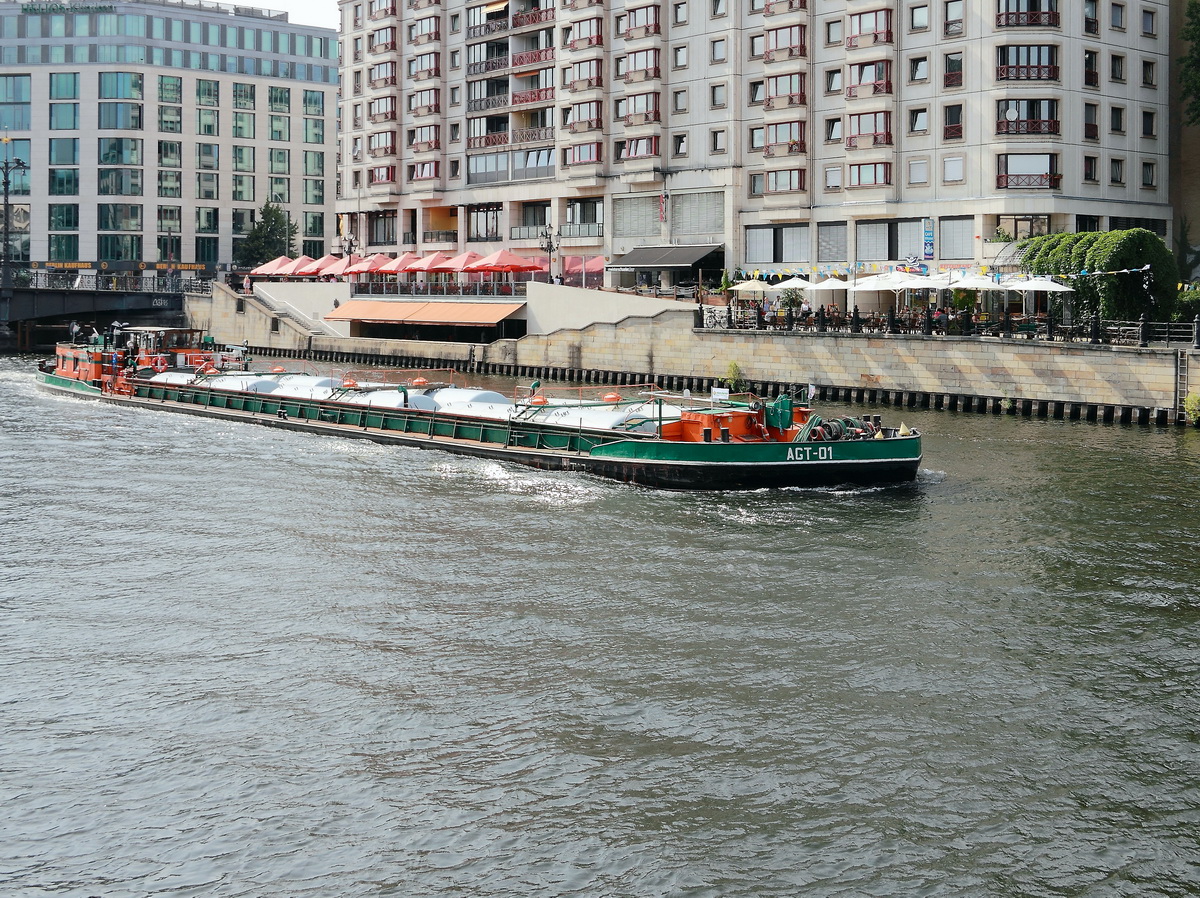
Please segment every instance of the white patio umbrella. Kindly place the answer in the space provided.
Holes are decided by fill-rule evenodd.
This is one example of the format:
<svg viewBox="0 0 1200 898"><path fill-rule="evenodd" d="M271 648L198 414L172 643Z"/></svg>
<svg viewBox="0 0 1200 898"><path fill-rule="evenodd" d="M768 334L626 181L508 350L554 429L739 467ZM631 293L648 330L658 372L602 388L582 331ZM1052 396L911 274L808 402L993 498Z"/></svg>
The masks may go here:
<svg viewBox="0 0 1200 898"><path fill-rule="evenodd" d="M886 272L881 274L869 276L857 280L847 286L848 291L852 293L893 291L901 279L892 272Z"/></svg>
<svg viewBox="0 0 1200 898"><path fill-rule="evenodd" d="M730 290L737 292L764 292L768 289L774 289L764 280L755 279L741 282L732 286Z"/></svg>
<svg viewBox="0 0 1200 898"><path fill-rule="evenodd" d="M992 279L979 275L968 275L964 277L950 282L948 286L952 289L979 290L1002 290L1009 289Z"/></svg>
<svg viewBox="0 0 1200 898"><path fill-rule="evenodd" d="M830 277L822 281L811 283L802 288L807 292L820 292L843 291L848 289L850 283L835 277Z"/></svg>
<svg viewBox="0 0 1200 898"><path fill-rule="evenodd" d="M810 282L801 277L794 276L777 284L770 288L772 290L805 289L811 286Z"/></svg>
<svg viewBox="0 0 1200 898"><path fill-rule="evenodd" d="M1027 302L1030 294L1041 291L1048 292L1075 292L1073 288L1059 283L1048 278L1047 277L1034 277L1009 283L1005 288L1022 294L1023 313L1028 314Z"/></svg>

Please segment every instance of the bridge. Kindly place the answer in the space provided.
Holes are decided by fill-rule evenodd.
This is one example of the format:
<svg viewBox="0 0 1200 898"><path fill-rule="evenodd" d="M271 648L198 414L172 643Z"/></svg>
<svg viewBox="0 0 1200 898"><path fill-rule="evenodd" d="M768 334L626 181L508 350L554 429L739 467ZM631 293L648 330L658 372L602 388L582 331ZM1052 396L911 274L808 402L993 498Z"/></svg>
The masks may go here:
<svg viewBox="0 0 1200 898"><path fill-rule="evenodd" d="M95 325L101 329L112 320L153 319L154 323L173 323L170 319L183 313L185 294L211 295L212 281L205 279L155 275L151 276L20 270L14 273L11 296L0 296L0 325L6 324L16 333L16 351L33 351L37 346L65 339L67 325L71 320Z"/></svg>

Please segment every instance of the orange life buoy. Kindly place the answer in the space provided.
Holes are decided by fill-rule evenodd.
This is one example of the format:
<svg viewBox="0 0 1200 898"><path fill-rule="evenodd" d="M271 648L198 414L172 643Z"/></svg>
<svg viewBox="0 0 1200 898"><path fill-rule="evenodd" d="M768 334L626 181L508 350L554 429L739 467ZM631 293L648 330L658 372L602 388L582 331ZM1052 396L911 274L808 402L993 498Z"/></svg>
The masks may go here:
<svg viewBox="0 0 1200 898"><path fill-rule="evenodd" d="M160 373L166 371L168 366L168 362L166 356L155 356L152 360L152 366L155 371Z"/></svg>
<svg viewBox="0 0 1200 898"><path fill-rule="evenodd" d="M623 397L619 394L614 392L610 392L603 395L602 401L612 403L616 403L621 401Z"/></svg>
<svg viewBox="0 0 1200 898"><path fill-rule="evenodd" d="M549 402L544 395L538 394L529 398L529 404L534 405L545 405Z"/></svg>

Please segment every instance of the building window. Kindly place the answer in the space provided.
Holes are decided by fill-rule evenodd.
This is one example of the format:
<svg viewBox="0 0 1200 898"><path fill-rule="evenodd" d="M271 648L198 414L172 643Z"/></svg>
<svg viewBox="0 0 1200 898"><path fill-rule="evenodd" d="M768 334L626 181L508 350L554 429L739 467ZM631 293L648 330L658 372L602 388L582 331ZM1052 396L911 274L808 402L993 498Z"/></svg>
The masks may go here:
<svg viewBox="0 0 1200 898"><path fill-rule="evenodd" d="M165 75L159 75L158 80L158 99L160 103L182 104L182 77Z"/></svg>
<svg viewBox="0 0 1200 898"><path fill-rule="evenodd" d="M217 233L219 230L219 210L215 207L197 207L195 228L198 233Z"/></svg>
<svg viewBox="0 0 1200 898"><path fill-rule="evenodd" d="M219 168L218 161L219 148L217 144L201 143L196 143L196 168L199 170L210 170L214 171Z"/></svg>
<svg viewBox="0 0 1200 898"><path fill-rule="evenodd" d="M726 0L711 0L712 17L721 17L727 15L727 9Z"/></svg>
<svg viewBox="0 0 1200 898"><path fill-rule="evenodd" d="M1156 36L1157 30L1156 11L1145 8L1142 12L1142 34L1146 36Z"/></svg>
<svg viewBox="0 0 1200 898"><path fill-rule="evenodd" d="M196 134L202 136L218 136L218 111L214 109L197 109Z"/></svg>
<svg viewBox="0 0 1200 898"><path fill-rule="evenodd" d="M756 34L750 36L749 43L749 54L751 58L760 58L764 56L766 47L766 40L764 34Z"/></svg>
<svg viewBox="0 0 1200 898"><path fill-rule="evenodd" d="M1152 87L1156 86L1157 79L1156 76L1156 66L1154 61L1150 60L1143 60L1142 65L1142 82L1143 86Z"/></svg>
<svg viewBox="0 0 1200 898"><path fill-rule="evenodd" d="M49 109L49 130L77 130L79 126L79 103L51 103Z"/></svg>
<svg viewBox="0 0 1200 898"><path fill-rule="evenodd" d="M215 172L200 172L196 174L196 199L207 200L215 200L219 199L218 187L218 174Z"/></svg>
<svg viewBox="0 0 1200 898"><path fill-rule="evenodd" d="M891 163L866 163L849 165L849 187L881 186L891 184Z"/></svg>
<svg viewBox="0 0 1200 898"><path fill-rule="evenodd" d="M1119 30L1124 30L1126 26L1126 11L1124 3L1113 3L1111 7L1111 28Z"/></svg>
<svg viewBox="0 0 1200 898"><path fill-rule="evenodd" d="M131 130L142 130L142 113L143 109L142 104L122 102L100 102L98 106L98 127L102 129Z"/></svg>
<svg viewBox="0 0 1200 898"><path fill-rule="evenodd" d="M672 60L674 68L683 68L687 66L688 60L688 49L686 45L674 47L672 50Z"/></svg>
<svg viewBox="0 0 1200 898"><path fill-rule="evenodd" d="M286 113L290 112L290 88L270 86L268 90L268 103L270 111L276 113Z"/></svg>
<svg viewBox="0 0 1200 898"><path fill-rule="evenodd" d="M48 229L52 231L77 231L79 227L79 204L49 204L48 209Z"/></svg>
<svg viewBox="0 0 1200 898"><path fill-rule="evenodd" d="M714 84L710 86L710 108L724 108L727 104L727 90L725 84Z"/></svg>
<svg viewBox="0 0 1200 898"><path fill-rule="evenodd" d="M51 138L48 143L49 147L49 161L51 165L79 165L79 138Z"/></svg>
<svg viewBox="0 0 1200 898"><path fill-rule="evenodd" d="M760 196L764 194L765 190L765 175L762 173L752 173L749 179L749 194L752 196Z"/></svg>
<svg viewBox="0 0 1200 898"><path fill-rule="evenodd" d="M50 261L78 261L78 234L49 234L48 239L48 252Z"/></svg>
<svg viewBox="0 0 1200 898"><path fill-rule="evenodd" d="M929 30L929 7L923 4L911 7L910 11L909 20L910 30L915 31Z"/></svg>
<svg viewBox="0 0 1200 898"><path fill-rule="evenodd" d="M1093 183L1098 182L1099 178L1098 172L1099 158L1095 156L1083 156L1083 173L1082 177L1084 182Z"/></svg>
<svg viewBox="0 0 1200 898"><path fill-rule="evenodd" d="M182 108L178 106L159 106L158 119L158 131L166 133L182 133Z"/></svg>
<svg viewBox="0 0 1200 898"><path fill-rule="evenodd" d="M828 45L840 44L843 40L843 21L839 18L835 18L827 22L825 28L825 43Z"/></svg>
<svg viewBox="0 0 1200 898"><path fill-rule="evenodd" d="M290 179L286 177L279 177L273 176L269 178L269 201L276 204L283 204L290 203Z"/></svg>
<svg viewBox="0 0 1200 898"><path fill-rule="evenodd" d="M824 169L824 186L826 191L840 190L842 187L842 170L841 166L829 166Z"/></svg>
<svg viewBox="0 0 1200 898"><path fill-rule="evenodd" d="M1110 64L1110 76L1112 81L1119 83L1124 83L1126 79L1125 70L1125 58L1123 55L1115 54L1111 57Z"/></svg>
<svg viewBox="0 0 1200 898"><path fill-rule="evenodd" d="M233 163L233 170L236 172L255 172L255 148L250 146L236 145L232 147Z"/></svg>
<svg viewBox="0 0 1200 898"><path fill-rule="evenodd" d="M912 185L919 185L928 184L929 179L928 170L928 160L922 159L909 160L908 169L908 183Z"/></svg>
<svg viewBox="0 0 1200 898"><path fill-rule="evenodd" d="M1110 162L1110 182L1115 185L1123 185L1125 181L1124 170L1124 159L1112 159Z"/></svg>
<svg viewBox="0 0 1200 898"><path fill-rule="evenodd" d="M711 62L716 63L725 62L727 57L727 44L725 39L721 38L710 41L710 56Z"/></svg>
<svg viewBox="0 0 1200 898"><path fill-rule="evenodd" d="M198 79L196 85L196 102L198 106L219 106L219 82L214 80L202 79Z"/></svg>
<svg viewBox="0 0 1200 898"><path fill-rule="evenodd" d="M255 202L254 176L245 174L236 174L232 176L232 198L235 201L246 202Z"/></svg>
<svg viewBox="0 0 1200 898"><path fill-rule="evenodd" d="M51 73L50 78L50 100L66 100L79 98L79 73Z"/></svg>
<svg viewBox="0 0 1200 898"><path fill-rule="evenodd" d="M290 131L290 117L283 115L271 115L269 122L270 133L269 138L273 141L290 142L291 138Z"/></svg>
<svg viewBox="0 0 1200 898"><path fill-rule="evenodd" d="M928 109L918 109L910 110L909 117L909 132L928 132Z"/></svg>
<svg viewBox="0 0 1200 898"><path fill-rule="evenodd" d="M726 131L722 129L710 131L710 151L714 153L725 153L727 149Z"/></svg>
<svg viewBox="0 0 1200 898"><path fill-rule="evenodd" d="M116 72L100 72L98 82L98 98L103 99L124 99L139 100L143 99L143 77L142 73Z"/></svg>
<svg viewBox="0 0 1200 898"><path fill-rule="evenodd" d="M1142 130L1141 132L1143 137L1156 137L1156 115L1154 111L1148 110L1143 110L1142 115Z"/></svg>
<svg viewBox="0 0 1200 898"><path fill-rule="evenodd" d="M943 180L949 183L964 181L964 161L963 157L948 157L943 160Z"/></svg>
<svg viewBox="0 0 1200 898"><path fill-rule="evenodd" d="M289 173L291 169L290 158L290 150L278 148L271 148L268 154L268 163L269 171L273 174L285 174Z"/></svg>
<svg viewBox="0 0 1200 898"><path fill-rule="evenodd" d="M914 82L921 81L925 81L929 79L929 63L927 57L922 56L911 59L910 64L909 79Z"/></svg>
<svg viewBox="0 0 1200 898"><path fill-rule="evenodd" d="M757 105L765 102L765 81L753 81L749 82L749 95L748 100L750 105Z"/></svg>
<svg viewBox="0 0 1200 898"><path fill-rule="evenodd" d="M1156 164L1153 162L1143 162L1141 167L1142 171L1142 187L1152 187L1156 186Z"/></svg>
<svg viewBox="0 0 1200 898"><path fill-rule="evenodd" d="M219 260L219 237L209 236L196 236L195 241L195 252L196 262L208 264L217 264ZM274 332L278 332L279 325L277 317L272 317L271 322L271 327Z"/></svg>
<svg viewBox="0 0 1200 898"><path fill-rule="evenodd" d="M825 93L837 93L841 91L842 87L842 72L840 68L838 69L830 69L825 72Z"/></svg>
<svg viewBox="0 0 1200 898"><path fill-rule="evenodd" d="M79 194L79 180L78 169L51 168L48 173L49 177L49 194L53 196L74 196Z"/></svg>
<svg viewBox="0 0 1200 898"><path fill-rule="evenodd" d="M963 108L961 104L953 104L945 107L943 115L944 119L943 139L960 139L964 137L963 122Z"/></svg>
<svg viewBox="0 0 1200 898"><path fill-rule="evenodd" d="M311 144L319 144L324 143L324 121L320 119L307 118L303 120L305 124L304 137L304 142Z"/></svg>
<svg viewBox="0 0 1200 898"><path fill-rule="evenodd" d="M251 110L255 109L255 84L233 83L233 104L235 109L247 110Z"/></svg>
<svg viewBox="0 0 1200 898"><path fill-rule="evenodd" d="M158 196L165 198L182 198L182 173L178 171L168 171L158 171Z"/></svg>
<svg viewBox="0 0 1200 898"><path fill-rule="evenodd" d="M949 36L960 36L964 33L963 20L963 0L944 0L944 35Z"/></svg>
<svg viewBox="0 0 1200 898"><path fill-rule="evenodd" d="M688 108L688 95L687 90L677 90L672 92L672 111L679 113L686 112Z"/></svg>
<svg viewBox="0 0 1200 898"><path fill-rule="evenodd" d="M840 142L842 138L842 117L830 118L825 120L825 141L830 143L835 142Z"/></svg>
<svg viewBox="0 0 1200 898"><path fill-rule="evenodd" d="M254 113L248 112L234 112L232 122L232 137L240 139L254 139L255 135L255 117Z"/></svg>
<svg viewBox="0 0 1200 898"><path fill-rule="evenodd" d="M677 134L672 136L672 156L687 156L687 134Z"/></svg>
<svg viewBox="0 0 1200 898"><path fill-rule="evenodd" d="M1121 134L1125 132L1125 110L1121 107L1113 107L1110 111L1110 130L1116 134Z"/></svg>

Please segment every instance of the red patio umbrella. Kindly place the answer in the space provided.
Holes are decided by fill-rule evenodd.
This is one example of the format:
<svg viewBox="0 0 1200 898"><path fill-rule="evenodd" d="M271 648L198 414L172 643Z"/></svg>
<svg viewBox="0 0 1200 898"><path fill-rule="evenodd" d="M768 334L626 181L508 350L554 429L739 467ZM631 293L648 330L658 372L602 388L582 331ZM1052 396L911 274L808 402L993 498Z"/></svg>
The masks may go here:
<svg viewBox="0 0 1200 898"><path fill-rule="evenodd" d="M439 251L409 264L404 270L411 272L428 272L450 259Z"/></svg>
<svg viewBox="0 0 1200 898"><path fill-rule="evenodd" d="M405 253L376 269L376 273L387 274L397 273L406 270L407 266L413 262L417 261L420 257L412 252L405 252Z"/></svg>
<svg viewBox="0 0 1200 898"><path fill-rule="evenodd" d="M540 271L545 270L545 266L540 262L517 255L507 250L501 249L467 266L463 270L470 272L502 272L506 273Z"/></svg>
<svg viewBox="0 0 1200 898"><path fill-rule="evenodd" d="M260 276L265 276L274 274L276 270L284 265L290 264L293 260L285 255L282 255L270 261L262 264L249 271L251 275Z"/></svg>
<svg viewBox="0 0 1200 898"><path fill-rule="evenodd" d="M275 276L282 276L286 277L295 276L295 272L316 260L307 255L302 255L301 257L287 264L281 266L271 273Z"/></svg>
<svg viewBox="0 0 1200 898"><path fill-rule="evenodd" d="M392 261L392 257L382 253L377 253L364 259L353 265L347 267L344 272L346 274L359 274L373 272L377 270L382 266Z"/></svg>
<svg viewBox="0 0 1200 898"><path fill-rule="evenodd" d="M361 257L352 254L341 258L323 268L320 273L323 276L329 276L340 277L344 275L347 268L362 261Z"/></svg>
<svg viewBox="0 0 1200 898"><path fill-rule="evenodd" d="M452 272L462 272L470 265L482 258L478 253L469 250L439 264L431 266L425 270L429 271Z"/></svg>
<svg viewBox="0 0 1200 898"><path fill-rule="evenodd" d="M322 257L301 268L294 269L292 275L301 277L316 276L322 273L322 269L340 260L340 257L332 254L327 254Z"/></svg>

